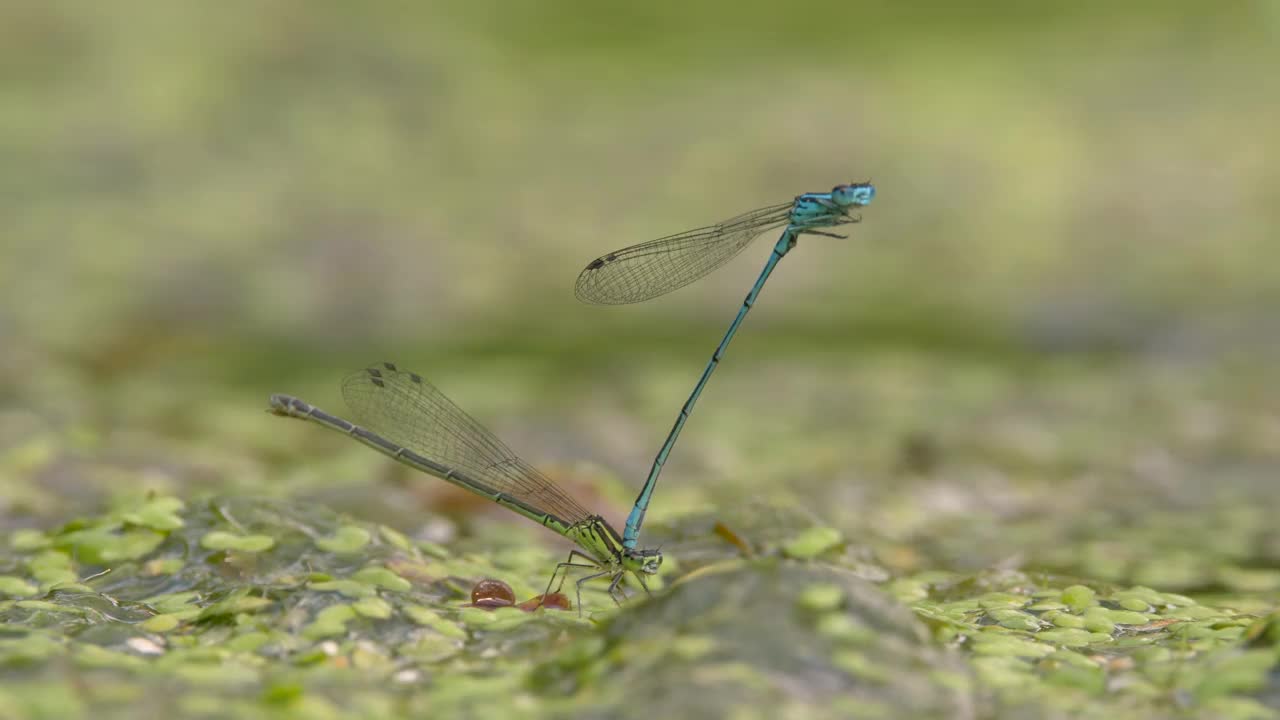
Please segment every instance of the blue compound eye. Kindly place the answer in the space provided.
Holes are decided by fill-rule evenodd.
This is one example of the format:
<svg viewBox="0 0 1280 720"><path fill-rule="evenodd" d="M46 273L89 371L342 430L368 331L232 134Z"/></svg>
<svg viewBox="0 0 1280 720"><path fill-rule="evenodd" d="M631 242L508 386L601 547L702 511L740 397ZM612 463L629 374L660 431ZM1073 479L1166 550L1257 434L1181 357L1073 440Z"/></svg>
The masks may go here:
<svg viewBox="0 0 1280 720"><path fill-rule="evenodd" d="M875 187L869 183L857 183L853 184L836 186L831 193L833 202L842 206L863 206L869 204L875 195Z"/></svg>

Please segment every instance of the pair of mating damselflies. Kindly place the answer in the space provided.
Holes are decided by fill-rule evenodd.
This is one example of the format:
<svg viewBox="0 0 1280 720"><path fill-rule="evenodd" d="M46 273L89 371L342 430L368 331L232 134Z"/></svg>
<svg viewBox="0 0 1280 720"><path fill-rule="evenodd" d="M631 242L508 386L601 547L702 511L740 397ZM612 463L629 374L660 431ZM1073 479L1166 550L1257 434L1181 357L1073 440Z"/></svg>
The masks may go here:
<svg viewBox="0 0 1280 720"><path fill-rule="evenodd" d="M823 229L861 221L853 211L870 203L876 192L870 182L836 186L830 193L803 193L792 201L755 210L717 224L625 248L593 260L579 275L574 292L581 301L596 304L625 304L648 300L692 283L729 261L765 230L785 227L764 267L676 419L629 514L621 537L602 516L589 512L541 472L531 466L421 376L386 363L359 371L345 378L341 392L359 425L328 413L298 398L277 393L269 399L272 413L309 420L345 434L398 461L494 501L566 537L579 546L553 571L544 598L559 576L558 592L573 568L588 568L594 571L576 582L579 614L582 584L595 578L609 578L609 595L618 603L620 583L629 572L648 593L645 576L656 574L663 559L659 549L637 549L639 533L660 473L695 404L729 344L778 262L794 247L800 234L844 238Z"/></svg>

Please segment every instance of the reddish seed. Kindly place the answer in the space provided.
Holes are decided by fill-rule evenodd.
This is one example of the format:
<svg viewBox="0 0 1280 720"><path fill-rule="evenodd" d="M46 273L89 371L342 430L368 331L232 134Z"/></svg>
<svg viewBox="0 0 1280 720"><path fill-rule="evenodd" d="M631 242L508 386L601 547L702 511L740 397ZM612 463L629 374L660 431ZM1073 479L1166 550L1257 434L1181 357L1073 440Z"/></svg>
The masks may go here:
<svg viewBox="0 0 1280 720"><path fill-rule="evenodd" d="M731 529L726 525L721 522L717 521L713 528L713 532L722 539L738 548L745 557L752 557L754 553L750 545Z"/></svg>
<svg viewBox="0 0 1280 720"><path fill-rule="evenodd" d="M515 600L514 592L510 586L501 580L488 578L478 581L473 587L471 593L471 602L472 606L490 609L509 606L513 605Z"/></svg>
<svg viewBox="0 0 1280 720"><path fill-rule="evenodd" d="M545 595L540 595L519 604L518 607L527 612L532 612L540 608L563 610L571 610L572 606L569 600L564 594L558 592Z"/></svg>

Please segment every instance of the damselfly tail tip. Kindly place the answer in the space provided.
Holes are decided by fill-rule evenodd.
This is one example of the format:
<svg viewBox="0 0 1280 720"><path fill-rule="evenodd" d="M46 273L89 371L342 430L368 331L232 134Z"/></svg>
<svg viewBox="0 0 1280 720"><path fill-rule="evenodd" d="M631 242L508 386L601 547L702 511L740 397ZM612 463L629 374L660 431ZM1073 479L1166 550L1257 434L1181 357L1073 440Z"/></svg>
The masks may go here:
<svg viewBox="0 0 1280 720"><path fill-rule="evenodd" d="M285 394L271 394L269 402L269 406L267 412L274 415L288 417L297 417L303 410L304 403L296 398Z"/></svg>

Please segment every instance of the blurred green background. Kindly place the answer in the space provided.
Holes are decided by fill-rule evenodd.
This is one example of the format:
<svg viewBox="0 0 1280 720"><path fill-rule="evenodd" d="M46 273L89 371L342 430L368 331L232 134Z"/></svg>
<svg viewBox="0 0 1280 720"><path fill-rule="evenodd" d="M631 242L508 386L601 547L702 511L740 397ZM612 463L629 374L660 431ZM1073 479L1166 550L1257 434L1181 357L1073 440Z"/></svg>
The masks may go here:
<svg viewBox="0 0 1280 720"><path fill-rule="evenodd" d="M372 499L360 486L410 473L319 429L266 416L266 394L286 391L343 412L336 385L346 371L386 358L423 373L535 464L549 469L612 518L619 519L687 392L767 255L768 238L701 283L645 305L605 308L580 305L571 292L576 273L597 254L849 181L873 179L881 193L847 241L807 236L774 276L678 445L649 517L662 522L693 508L792 498L849 532L888 538L910 568L924 549L976 566L1022 552L1051 567L1056 536L1038 514L1072 513L1071 527L1123 502L1202 512L1207 501L1268 489L1280 448L1276 372L1280 198L1280 85L1274 82L1280 14L1274 2L1069 3L688 3L498 2L462 3L7 3L0 11L0 484L0 521L43 525L139 492L293 494L324 486L317 499L412 530L455 497L429 479ZM417 506L397 500L403 492L428 494Z"/></svg>

